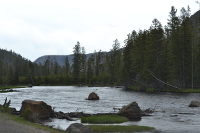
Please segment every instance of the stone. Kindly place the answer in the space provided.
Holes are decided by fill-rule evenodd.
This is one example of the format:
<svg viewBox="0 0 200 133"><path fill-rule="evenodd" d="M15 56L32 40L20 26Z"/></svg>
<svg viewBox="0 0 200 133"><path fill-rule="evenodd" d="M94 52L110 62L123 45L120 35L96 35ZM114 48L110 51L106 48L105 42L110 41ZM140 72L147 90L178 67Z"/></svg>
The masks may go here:
<svg viewBox="0 0 200 133"><path fill-rule="evenodd" d="M130 120L141 119L142 115L142 112L140 108L136 102L133 102L129 104L128 105L123 107L118 113L118 115L124 116L128 118Z"/></svg>
<svg viewBox="0 0 200 133"><path fill-rule="evenodd" d="M200 107L200 101L191 101L190 105L188 106L191 107Z"/></svg>
<svg viewBox="0 0 200 133"><path fill-rule="evenodd" d="M99 97L95 92L91 92L93 93L90 93L87 100L99 100Z"/></svg>
<svg viewBox="0 0 200 133"><path fill-rule="evenodd" d="M53 114L53 111L51 106L46 104L45 102L41 101L28 100L24 100L22 103L22 106L20 110L20 116L24 117L26 119L31 121L35 121L47 119Z"/></svg>
<svg viewBox="0 0 200 133"><path fill-rule="evenodd" d="M93 133L92 129L90 127L86 126L82 125L84 124L78 123L74 123L70 125L66 130L67 133Z"/></svg>

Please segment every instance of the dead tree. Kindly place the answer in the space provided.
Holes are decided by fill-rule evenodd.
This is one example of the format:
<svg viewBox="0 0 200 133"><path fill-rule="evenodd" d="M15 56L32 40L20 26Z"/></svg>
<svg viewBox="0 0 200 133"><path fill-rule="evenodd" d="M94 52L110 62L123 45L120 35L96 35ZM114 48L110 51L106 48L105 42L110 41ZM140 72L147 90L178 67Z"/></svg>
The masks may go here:
<svg viewBox="0 0 200 133"><path fill-rule="evenodd" d="M11 101L10 99L7 103L7 96L4 102L3 106L8 107L10 106Z"/></svg>

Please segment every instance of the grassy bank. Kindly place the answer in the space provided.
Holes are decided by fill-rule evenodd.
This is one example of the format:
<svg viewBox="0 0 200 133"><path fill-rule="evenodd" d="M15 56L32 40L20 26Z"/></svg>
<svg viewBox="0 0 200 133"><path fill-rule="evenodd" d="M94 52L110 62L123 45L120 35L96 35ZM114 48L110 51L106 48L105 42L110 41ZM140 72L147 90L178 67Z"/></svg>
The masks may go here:
<svg viewBox="0 0 200 133"><path fill-rule="evenodd" d="M94 132L124 132L122 133L127 132L139 132L150 131L154 129L153 127L141 126L131 125L133 126L128 126L112 125L107 126L101 125L89 125L87 126L91 127Z"/></svg>
<svg viewBox="0 0 200 133"><path fill-rule="evenodd" d="M125 117L116 115L99 115L101 116L97 116L83 117L81 118L81 122L84 123L101 124L105 124L116 123L122 123L127 121L129 120Z"/></svg>
<svg viewBox="0 0 200 133"><path fill-rule="evenodd" d="M22 86L0 86L0 90L7 89L20 88L26 88Z"/></svg>
<svg viewBox="0 0 200 133"><path fill-rule="evenodd" d="M0 93L13 92L13 89L16 88L24 88L26 87L18 86L0 86Z"/></svg>
<svg viewBox="0 0 200 133"><path fill-rule="evenodd" d="M149 131L155 129L151 127L141 126L137 126L133 125L129 126L113 125L89 125L87 126L91 127L94 132L134 132ZM127 121L129 120L125 117L116 115L99 115L101 116L97 116L83 117L81 118L81 122L84 123L101 124L105 124L122 123Z"/></svg>
<svg viewBox="0 0 200 133"><path fill-rule="evenodd" d="M150 92L169 92L182 93L200 93L200 89L168 89L160 90L149 88L145 91Z"/></svg>
<svg viewBox="0 0 200 133"><path fill-rule="evenodd" d="M160 89L148 88L147 87L146 92L168 92L183 93L200 93L200 89L177 89L173 88L167 89ZM138 91L138 86L133 86L129 87L129 89L134 91Z"/></svg>
<svg viewBox="0 0 200 133"><path fill-rule="evenodd" d="M22 123L24 124L33 126L37 128L46 130L51 132L52 133L67 133L65 131L51 128L47 126L41 125L34 123L32 123L28 121L24 120L24 118L16 116L10 116L13 118L11 119L17 122Z"/></svg>

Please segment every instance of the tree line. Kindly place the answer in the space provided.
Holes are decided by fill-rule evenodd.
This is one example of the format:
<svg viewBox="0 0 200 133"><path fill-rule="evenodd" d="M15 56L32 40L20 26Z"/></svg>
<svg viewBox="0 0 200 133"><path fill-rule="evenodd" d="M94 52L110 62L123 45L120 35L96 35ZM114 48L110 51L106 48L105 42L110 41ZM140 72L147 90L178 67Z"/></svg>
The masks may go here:
<svg viewBox="0 0 200 133"><path fill-rule="evenodd" d="M167 25L163 27L159 20L153 19L151 26L148 30L140 30L137 32L134 30L130 33L124 41L125 45L122 47L117 39L113 40L112 49L108 52L104 52L100 50L97 53L96 51L88 57L86 55L86 51L84 47L81 47L80 42L76 43L73 49L73 64L70 66L68 58L66 56L65 65L60 67L57 62L53 62L49 57L44 64L36 64L23 58L18 55L14 55L17 57L11 63L5 60L5 56L6 50L0 50L5 52L3 56L1 51L0 66L0 76L0 84L22 84L49 85L53 84L58 85L86 84L91 85L123 85L127 87L136 85L140 85L159 89L163 89L167 87L172 87L181 89L184 88L189 88L198 87L200 84L200 53L199 29L200 23L199 19L195 20L198 23L195 26L190 17L191 15L189 6L180 10L180 16L177 15L177 9L172 5L168 20Z"/></svg>

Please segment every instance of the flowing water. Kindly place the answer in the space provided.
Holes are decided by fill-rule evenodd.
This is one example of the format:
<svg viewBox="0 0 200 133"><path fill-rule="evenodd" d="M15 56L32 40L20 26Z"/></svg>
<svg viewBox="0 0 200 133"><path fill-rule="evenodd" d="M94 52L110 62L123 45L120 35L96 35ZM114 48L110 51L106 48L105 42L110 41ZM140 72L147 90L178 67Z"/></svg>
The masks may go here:
<svg viewBox="0 0 200 133"><path fill-rule="evenodd" d="M188 106L192 100L200 100L200 93L188 93L184 94L178 93L153 93L141 92L125 91L121 88L101 87L85 87L63 86L37 86L30 88L25 88L15 89L20 91L18 92L0 93L0 100L2 105L6 97L11 100L11 107L14 107L18 110L20 110L22 101L26 99L32 100L43 101L55 108L55 111L69 112L82 111L86 113L105 113L114 112L113 108L120 108L125 105L129 104L131 102L136 101L141 109L147 109L149 108L157 110L150 116L145 116L139 121L131 121L120 124L123 125L130 125L151 126L157 129L152 132L183 133L187 132L190 133L196 133L200 132L200 108L192 108ZM51 122L46 122L45 125L50 125L56 128L60 128L64 130L72 123L76 122L80 122L80 120L72 121L56 119L52 119ZM96 92L99 96L101 100L95 101L85 100L91 92Z"/></svg>

